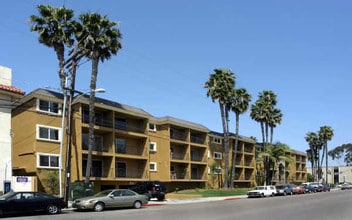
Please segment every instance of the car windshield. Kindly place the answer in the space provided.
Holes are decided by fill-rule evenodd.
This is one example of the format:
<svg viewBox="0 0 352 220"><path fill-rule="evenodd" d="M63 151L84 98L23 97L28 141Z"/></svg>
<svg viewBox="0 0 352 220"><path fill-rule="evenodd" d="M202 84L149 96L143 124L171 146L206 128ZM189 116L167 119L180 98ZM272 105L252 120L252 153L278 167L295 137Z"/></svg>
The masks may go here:
<svg viewBox="0 0 352 220"><path fill-rule="evenodd" d="M7 193L3 195L0 196L0 200L4 200L11 197L15 194L14 192L10 192L8 193Z"/></svg>
<svg viewBox="0 0 352 220"><path fill-rule="evenodd" d="M112 191L113 190L104 190L106 191L102 191L94 195L97 197L100 197L109 195Z"/></svg>
<svg viewBox="0 0 352 220"><path fill-rule="evenodd" d="M266 188L263 186L259 186L254 189L256 190L264 190Z"/></svg>

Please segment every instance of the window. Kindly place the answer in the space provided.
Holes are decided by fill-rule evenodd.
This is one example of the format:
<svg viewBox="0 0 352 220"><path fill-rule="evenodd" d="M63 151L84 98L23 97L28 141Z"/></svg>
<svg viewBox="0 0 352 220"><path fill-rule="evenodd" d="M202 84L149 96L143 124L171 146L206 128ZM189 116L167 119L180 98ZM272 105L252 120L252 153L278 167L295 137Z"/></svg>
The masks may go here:
<svg viewBox="0 0 352 220"><path fill-rule="evenodd" d="M115 139L115 153L124 153L125 155L126 151L126 140L122 139Z"/></svg>
<svg viewBox="0 0 352 220"><path fill-rule="evenodd" d="M157 163L155 162L150 162L149 167L150 171L157 171Z"/></svg>
<svg viewBox="0 0 352 220"><path fill-rule="evenodd" d="M149 145L149 151L154 152L158 151L157 150L157 143L155 142L150 142Z"/></svg>
<svg viewBox="0 0 352 220"><path fill-rule="evenodd" d="M115 129L122 130L127 130L127 124L126 119L122 118L115 118Z"/></svg>
<svg viewBox="0 0 352 220"><path fill-rule="evenodd" d="M149 130L152 131L156 131L156 125L152 123L149 123Z"/></svg>
<svg viewBox="0 0 352 220"><path fill-rule="evenodd" d="M38 154L37 157L37 167L42 168L59 168L59 157L58 155L48 154Z"/></svg>
<svg viewBox="0 0 352 220"><path fill-rule="evenodd" d="M223 143L222 142L220 138L215 138L214 136L213 143L219 144Z"/></svg>
<svg viewBox="0 0 352 220"><path fill-rule="evenodd" d="M97 135L95 135L94 138L95 142L95 146L93 146L93 150L95 151L99 151L99 152L103 151L103 136ZM84 150L88 150L89 148L89 134L85 133L83 133L82 136L82 149Z"/></svg>
<svg viewBox="0 0 352 220"><path fill-rule="evenodd" d="M127 175L126 173L127 167L125 162L116 162L115 164L116 168L114 169L116 169L115 173L116 171L115 176L118 177L126 177Z"/></svg>
<svg viewBox="0 0 352 220"><path fill-rule="evenodd" d="M222 153L220 152L214 152L213 154L213 158L216 159L222 159Z"/></svg>
<svg viewBox="0 0 352 220"><path fill-rule="evenodd" d="M59 103L50 101L43 100L37 99L37 110L40 111L52 114L61 114L61 105Z"/></svg>
<svg viewBox="0 0 352 220"><path fill-rule="evenodd" d="M55 127L50 127L41 125L37 125L37 139L42 140L56 141L59 142L61 134L60 133L60 129Z"/></svg>
<svg viewBox="0 0 352 220"><path fill-rule="evenodd" d="M218 166L214 168L214 174L221 174L222 172L222 170L220 166Z"/></svg>
<svg viewBox="0 0 352 220"><path fill-rule="evenodd" d="M92 160L92 167L91 165L90 175L93 177L103 177L103 161L101 160ZM82 167L83 175L87 174L86 173L87 164L87 160L85 158L82 162Z"/></svg>

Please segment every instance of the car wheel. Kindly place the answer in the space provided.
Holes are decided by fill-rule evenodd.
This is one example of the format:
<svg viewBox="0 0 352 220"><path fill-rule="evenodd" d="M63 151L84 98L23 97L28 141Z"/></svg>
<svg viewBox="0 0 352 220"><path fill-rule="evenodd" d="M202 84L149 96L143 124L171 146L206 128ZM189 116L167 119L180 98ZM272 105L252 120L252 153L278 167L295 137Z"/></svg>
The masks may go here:
<svg viewBox="0 0 352 220"><path fill-rule="evenodd" d="M3 215L3 212L1 208L0 210L0 217L4 216Z"/></svg>
<svg viewBox="0 0 352 220"><path fill-rule="evenodd" d="M52 204L48 205L47 209L47 213L50 214L57 214L61 212L61 210L59 206L55 204Z"/></svg>
<svg viewBox="0 0 352 220"><path fill-rule="evenodd" d="M134 208L138 209L142 207L142 205L141 201L135 201L134 204Z"/></svg>
<svg viewBox="0 0 352 220"><path fill-rule="evenodd" d="M287 194L285 190L283 194L285 197Z"/></svg>
<svg viewBox="0 0 352 220"><path fill-rule="evenodd" d="M157 200L158 198L158 201L163 201L165 198L165 196L158 196Z"/></svg>
<svg viewBox="0 0 352 220"><path fill-rule="evenodd" d="M263 194L262 192L261 197L265 197L264 192Z"/></svg>
<svg viewBox="0 0 352 220"><path fill-rule="evenodd" d="M93 209L95 210L93 211L99 212L104 210L104 204L101 202L99 202L95 204Z"/></svg>

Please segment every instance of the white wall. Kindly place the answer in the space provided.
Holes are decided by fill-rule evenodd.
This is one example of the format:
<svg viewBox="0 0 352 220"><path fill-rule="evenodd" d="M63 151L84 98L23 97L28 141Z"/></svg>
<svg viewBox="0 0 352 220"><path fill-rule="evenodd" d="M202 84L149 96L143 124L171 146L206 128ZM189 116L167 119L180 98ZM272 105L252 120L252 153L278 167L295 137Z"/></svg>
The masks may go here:
<svg viewBox="0 0 352 220"><path fill-rule="evenodd" d="M11 135L11 110L10 106L11 101L11 97L7 95L1 94L1 90L0 93L0 147L1 151L0 164L0 191L3 191L3 183L5 179L11 181L12 177L11 151L12 140ZM12 72L10 68L0 66L0 84L5 85L11 85Z"/></svg>

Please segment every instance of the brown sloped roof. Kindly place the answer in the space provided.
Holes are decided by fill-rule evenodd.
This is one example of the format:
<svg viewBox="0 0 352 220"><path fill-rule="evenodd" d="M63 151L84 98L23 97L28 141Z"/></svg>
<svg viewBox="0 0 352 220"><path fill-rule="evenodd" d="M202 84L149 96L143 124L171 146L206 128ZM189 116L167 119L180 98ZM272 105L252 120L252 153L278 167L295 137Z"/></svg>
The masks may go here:
<svg viewBox="0 0 352 220"><path fill-rule="evenodd" d="M24 91L18 88L13 86L0 84L0 90L3 90L8 92L12 92L17 94L24 95L25 93Z"/></svg>

